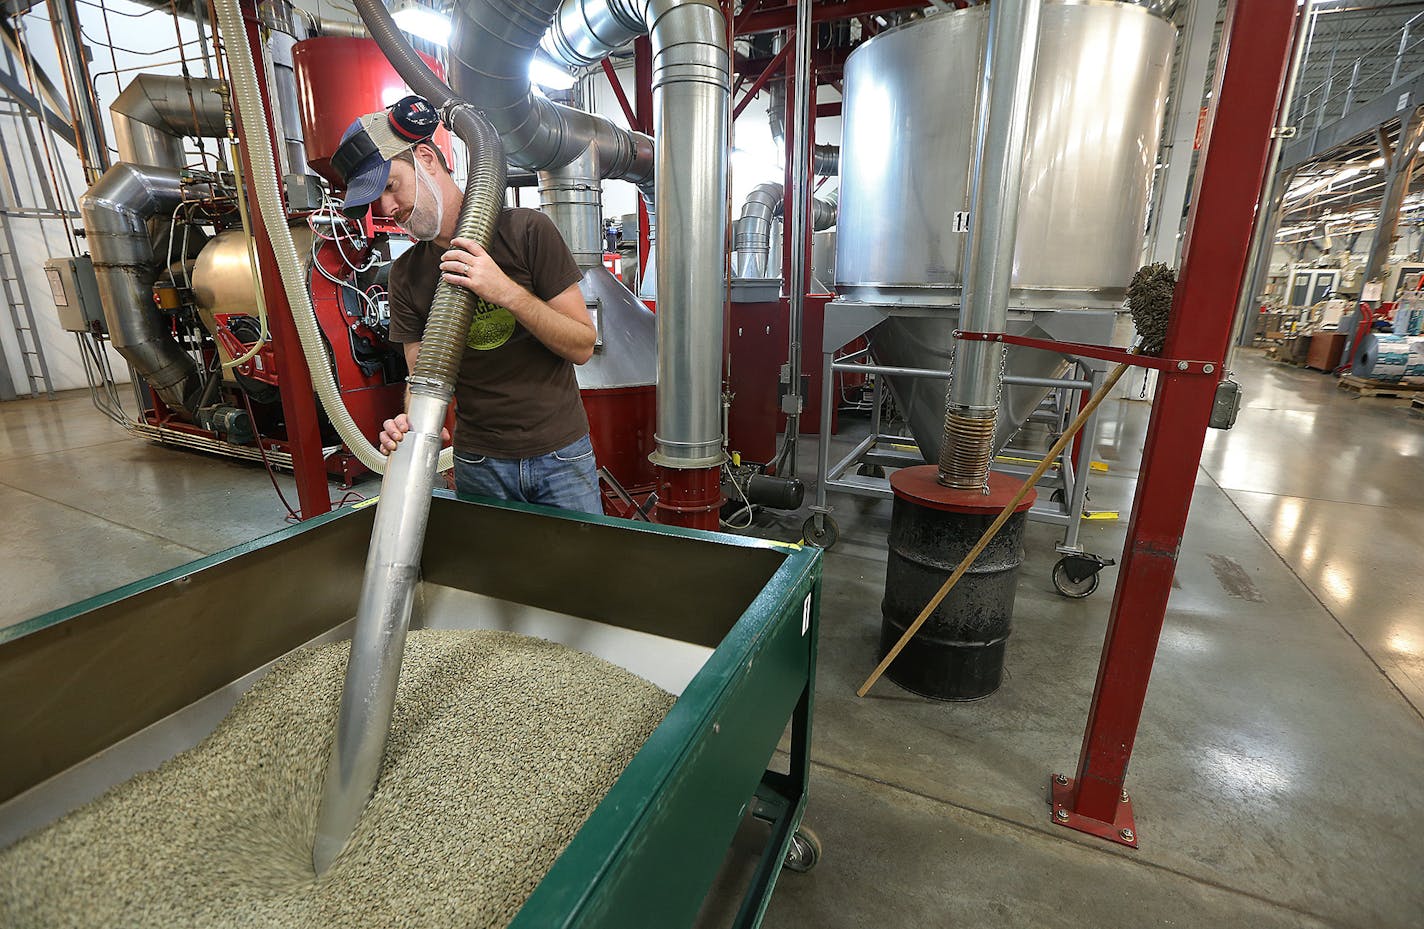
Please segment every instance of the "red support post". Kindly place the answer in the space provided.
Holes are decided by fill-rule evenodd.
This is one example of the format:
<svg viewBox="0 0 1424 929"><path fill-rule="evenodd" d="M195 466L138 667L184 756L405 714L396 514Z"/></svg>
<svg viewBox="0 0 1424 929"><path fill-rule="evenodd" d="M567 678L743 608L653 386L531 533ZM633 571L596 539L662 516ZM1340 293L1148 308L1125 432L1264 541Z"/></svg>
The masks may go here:
<svg viewBox="0 0 1424 929"><path fill-rule="evenodd" d="M603 58L600 63L613 92L628 122L629 127L636 130L639 124L638 115L629 101L622 87L619 79L609 59Z"/></svg>
<svg viewBox="0 0 1424 929"><path fill-rule="evenodd" d="M645 35L634 39L634 88L635 118L633 128L646 134L652 135L653 123L651 77L651 43ZM638 197L638 268L639 292L647 264L650 248L649 219L643 197Z"/></svg>
<svg viewBox="0 0 1424 929"><path fill-rule="evenodd" d="M1123 787L1164 618L1215 393L1227 348L1262 185L1298 8L1297 0L1232 0L1228 6L1207 138L1195 187L1182 266L1163 356L1210 360L1212 377L1170 369L1161 373L1147 433L1136 494L1076 777L1052 777L1053 822L1135 847L1137 840L1130 801Z"/></svg>
<svg viewBox="0 0 1424 929"><path fill-rule="evenodd" d="M288 446L292 457L301 517L307 519L330 511L331 503L314 390L271 243L264 224L254 211L252 226L273 346ZM248 41L254 60L261 61L264 52L259 21L254 2L245 2L243 8ZM254 176L247 145L240 147L243 173L248 178ZM271 125L261 130L243 127L244 138L263 130L272 138L280 138ZM263 82L261 90L267 112L271 113L268 87Z"/></svg>

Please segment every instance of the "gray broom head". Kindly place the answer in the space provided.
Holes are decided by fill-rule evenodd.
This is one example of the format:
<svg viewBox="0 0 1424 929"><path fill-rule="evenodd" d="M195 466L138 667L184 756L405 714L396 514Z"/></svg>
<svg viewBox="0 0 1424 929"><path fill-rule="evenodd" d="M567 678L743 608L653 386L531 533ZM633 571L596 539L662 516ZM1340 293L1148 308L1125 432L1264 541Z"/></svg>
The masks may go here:
<svg viewBox="0 0 1424 929"><path fill-rule="evenodd" d="M1127 289L1128 306L1139 337L1138 354L1160 355L1165 343L1177 276L1176 271L1165 264L1160 262L1146 265L1137 271Z"/></svg>

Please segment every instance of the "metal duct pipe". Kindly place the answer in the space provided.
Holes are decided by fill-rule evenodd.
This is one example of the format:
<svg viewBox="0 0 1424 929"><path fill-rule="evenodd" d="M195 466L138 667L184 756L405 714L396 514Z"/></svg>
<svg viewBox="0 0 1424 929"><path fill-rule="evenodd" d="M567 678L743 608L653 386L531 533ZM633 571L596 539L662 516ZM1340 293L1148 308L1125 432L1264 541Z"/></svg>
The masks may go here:
<svg viewBox="0 0 1424 929"><path fill-rule="evenodd" d="M332 19L321 17L316 20L318 34L324 36L352 38L370 38L370 33L363 23Z"/></svg>
<svg viewBox="0 0 1424 929"><path fill-rule="evenodd" d="M786 89L785 80L773 80L767 86L770 97L768 105L768 119L772 136L778 146L784 146L784 132ZM815 144L812 159L812 173L816 176L839 176L840 146L829 144Z"/></svg>
<svg viewBox="0 0 1424 929"><path fill-rule="evenodd" d="M184 162L182 140L183 136L224 137L227 131L224 117L223 84L220 80L144 73L136 76L112 104L110 111L120 161L136 164L181 167Z"/></svg>
<svg viewBox="0 0 1424 929"><path fill-rule="evenodd" d="M651 38L656 137L656 197L665 246L657 266L659 362L656 464L681 469L716 467L722 462L720 396L723 335L725 208L729 124L730 71L725 24L720 8L704 0L563 0L541 47L556 59L574 65L592 64L644 32ZM479 22L504 23L478 57L484 71L512 76L496 79L457 70L457 83L468 78L502 94L492 100L479 97L497 125L502 101L511 101L517 84L528 97L527 53L498 69L489 62L500 59L498 44L493 41L517 30L525 34L532 25L500 5L498 21L489 0L478 0L464 7L465 15ZM515 140L547 138L571 127L566 120L546 128L519 124ZM514 111L530 118L538 116L526 101L513 100ZM452 48L460 43L461 29L457 28ZM604 164L603 177L616 176Z"/></svg>
<svg viewBox="0 0 1424 929"><path fill-rule="evenodd" d="M456 4L452 14L453 30L449 48L452 83L462 98L479 101L481 109L500 136L510 162L536 171L560 167L574 161L592 143L603 177L625 179L641 186L652 183L654 163L653 142L648 136L621 128L604 117L559 104L533 92L528 76L530 63L541 38L558 9L559 0L533 0L528 4L512 5L496 0L467 0Z"/></svg>
<svg viewBox="0 0 1424 929"><path fill-rule="evenodd" d="M734 246L738 258L737 278L766 278L773 219L784 213L784 192L782 183L770 182L757 185L747 197L735 226ZM838 191L833 191L828 198L812 197L812 225L815 232L835 227L838 211Z"/></svg>
<svg viewBox="0 0 1424 929"><path fill-rule="evenodd" d="M80 39L79 17L74 0L54 0L48 4L52 20L53 31L71 107L76 134L76 147L84 167L86 183L95 184L110 166L110 162L96 95L85 57L86 50Z"/></svg>
<svg viewBox="0 0 1424 929"><path fill-rule="evenodd" d="M1042 0L1023 0L1017 3L990 3L987 41L980 88L970 212L972 222L960 325L963 330L1001 332L1006 325L1016 237L1030 95L1037 45ZM992 455L1004 356L1002 343L957 341L948 396L943 443L939 458L939 481L949 487L978 490L986 486Z"/></svg>
<svg viewBox="0 0 1424 929"><path fill-rule="evenodd" d="M113 346L134 367L169 407L192 420L201 390L201 378L193 359L180 347L152 300L153 285L161 269L154 258L147 220L170 215L183 198L178 168L120 163L110 168L81 198L81 211L93 260L100 297Z"/></svg>
<svg viewBox="0 0 1424 929"><path fill-rule="evenodd" d="M538 172L539 187L543 209L559 230L580 268L584 270L602 265L603 244L601 183L599 178L596 148L591 145L572 162L559 168Z"/></svg>

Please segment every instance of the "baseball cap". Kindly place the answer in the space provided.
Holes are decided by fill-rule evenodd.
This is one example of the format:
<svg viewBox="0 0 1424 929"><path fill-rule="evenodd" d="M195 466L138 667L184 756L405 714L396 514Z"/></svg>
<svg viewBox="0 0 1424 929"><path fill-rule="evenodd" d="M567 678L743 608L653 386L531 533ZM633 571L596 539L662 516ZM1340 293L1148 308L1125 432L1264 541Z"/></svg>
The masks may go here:
<svg viewBox="0 0 1424 929"><path fill-rule="evenodd" d="M423 98L412 94L402 99L388 109L363 115L354 120L344 133L341 142L331 159L331 165L346 182L346 191L342 207L345 212L361 212L382 195L389 178L391 160L423 141L429 140L439 124L438 112Z"/></svg>

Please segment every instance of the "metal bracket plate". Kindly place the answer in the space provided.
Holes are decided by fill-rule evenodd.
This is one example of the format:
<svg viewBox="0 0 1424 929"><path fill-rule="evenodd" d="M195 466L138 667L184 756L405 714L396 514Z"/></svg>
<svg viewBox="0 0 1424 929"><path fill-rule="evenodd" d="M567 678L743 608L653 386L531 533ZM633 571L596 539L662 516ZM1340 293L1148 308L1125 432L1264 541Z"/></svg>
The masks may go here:
<svg viewBox="0 0 1424 929"><path fill-rule="evenodd" d="M1072 805L1074 798L1074 779L1061 775L1051 775L1050 780L1052 799L1051 819L1053 823L1134 848L1138 848L1138 839L1130 796L1124 791L1118 804L1115 819L1110 823L1099 821L1073 812Z"/></svg>

